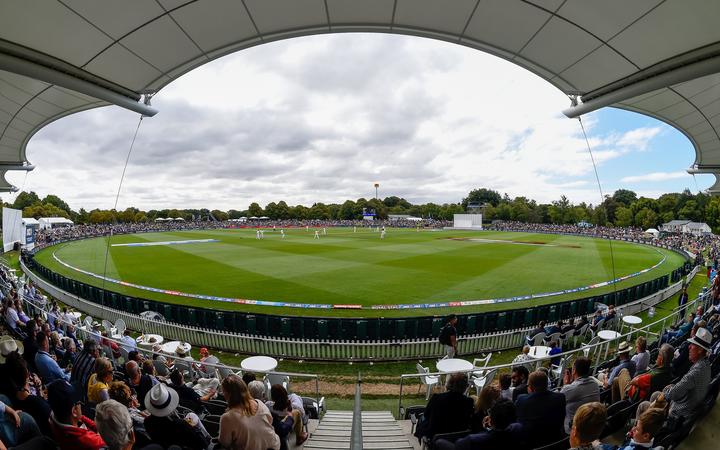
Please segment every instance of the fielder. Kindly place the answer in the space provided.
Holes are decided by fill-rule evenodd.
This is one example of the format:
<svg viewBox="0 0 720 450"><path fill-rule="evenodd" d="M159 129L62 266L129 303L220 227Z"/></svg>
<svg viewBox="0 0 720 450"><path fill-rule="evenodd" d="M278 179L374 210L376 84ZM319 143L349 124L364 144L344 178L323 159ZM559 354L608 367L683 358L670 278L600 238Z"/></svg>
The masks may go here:
<svg viewBox="0 0 720 450"><path fill-rule="evenodd" d="M320 239L319 232L318 230L315 230L314 239Z"/></svg>

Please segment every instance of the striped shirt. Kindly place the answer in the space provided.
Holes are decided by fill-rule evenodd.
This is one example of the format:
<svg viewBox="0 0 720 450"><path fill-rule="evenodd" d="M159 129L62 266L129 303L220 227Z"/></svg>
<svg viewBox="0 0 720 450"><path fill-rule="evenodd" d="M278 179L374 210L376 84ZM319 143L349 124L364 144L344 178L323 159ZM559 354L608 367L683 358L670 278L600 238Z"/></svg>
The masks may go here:
<svg viewBox="0 0 720 450"><path fill-rule="evenodd" d="M90 376L94 373L95 361L95 357L83 349L79 354L72 369L70 381L76 389L79 389L83 394L83 398L87 400L87 389Z"/></svg>
<svg viewBox="0 0 720 450"><path fill-rule="evenodd" d="M675 418L691 418L696 414L697 408L706 396L708 392L712 377L711 372L711 364L707 358L702 359L693 364L689 370L677 384L669 385L663 390L664 397L671 401L669 415Z"/></svg>

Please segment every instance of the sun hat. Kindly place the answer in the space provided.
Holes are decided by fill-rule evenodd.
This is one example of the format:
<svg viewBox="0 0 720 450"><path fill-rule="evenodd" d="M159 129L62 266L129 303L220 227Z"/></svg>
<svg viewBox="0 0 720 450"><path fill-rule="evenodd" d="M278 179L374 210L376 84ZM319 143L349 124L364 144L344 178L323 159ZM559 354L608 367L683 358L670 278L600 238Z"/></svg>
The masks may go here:
<svg viewBox="0 0 720 450"><path fill-rule="evenodd" d="M186 352L183 346L179 344L175 350L175 353L179 356L183 357L186 356Z"/></svg>
<svg viewBox="0 0 720 450"><path fill-rule="evenodd" d="M159 383L152 387L145 397L144 402L146 409L153 415L157 417L166 417L176 410L179 402L179 394L173 389L168 389L163 383Z"/></svg>
<svg viewBox="0 0 720 450"><path fill-rule="evenodd" d="M22 355L24 351L24 347L22 342L14 339L8 335L3 335L0 339L0 364L4 364L6 359L12 352L16 352L21 355Z"/></svg>
<svg viewBox="0 0 720 450"><path fill-rule="evenodd" d="M712 344L712 335L706 328L702 328L702 327L697 329L695 336L688 339L688 342L696 345L709 352Z"/></svg>
<svg viewBox="0 0 720 450"><path fill-rule="evenodd" d="M618 354L627 353L631 352L631 347L629 343L627 341L623 341L618 345L617 352Z"/></svg>

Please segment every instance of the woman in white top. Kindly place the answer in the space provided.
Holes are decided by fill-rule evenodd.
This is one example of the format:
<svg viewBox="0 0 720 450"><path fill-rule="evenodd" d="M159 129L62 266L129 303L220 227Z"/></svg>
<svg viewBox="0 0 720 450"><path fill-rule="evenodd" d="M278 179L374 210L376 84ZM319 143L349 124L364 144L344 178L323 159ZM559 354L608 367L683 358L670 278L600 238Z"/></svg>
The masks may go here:
<svg viewBox="0 0 720 450"><path fill-rule="evenodd" d="M238 375L230 375L222 381L222 391L228 405L228 410L222 415L220 420L219 441L224 450L265 450L269 449L280 450L280 440L272 426L272 416L267 406L260 401L252 398L246 385Z"/></svg>

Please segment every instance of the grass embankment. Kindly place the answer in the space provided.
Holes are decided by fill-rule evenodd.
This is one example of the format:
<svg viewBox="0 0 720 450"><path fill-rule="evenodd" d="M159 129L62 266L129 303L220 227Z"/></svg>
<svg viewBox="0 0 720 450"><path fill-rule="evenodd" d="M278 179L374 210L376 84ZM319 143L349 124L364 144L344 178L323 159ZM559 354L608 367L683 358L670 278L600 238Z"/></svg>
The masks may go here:
<svg viewBox="0 0 720 450"><path fill-rule="evenodd" d="M632 286L670 272L685 262L681 256L671 251L622 242L570 236L518 233L441 231L437 232L391 229L383 241L378 233L367 229L329 229L327 236L314 240L314 230L291 229L282 240L278 231L267 231L263 240L255 239L255 230L223 230L113 236L111 244L147 243L183 240L215 239L219 242L176 245L130 246L111 246L106 276L140 285L181 292L236 298L321 304L372 305L428 303L510 297L586 286L613 279L612 244L614 256L614 272L617 277L652 267L665 257L665 262L651 271L617 284L616 289ZM105 282L105 287L124 294L174 303L228 310L309 316L358 317L384 317L441 315L451 312L478 312L527 307L601 294L614 289L610 286L551 297L507 303L450 308L382 310L313 309L259 306L183 297L148 291ZM102 287L103 281L65 267L53 259L53 254L70 265L98 274L105 272L106 237L58 245L37 253L37 261L60 274Z"/></svg>

